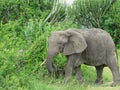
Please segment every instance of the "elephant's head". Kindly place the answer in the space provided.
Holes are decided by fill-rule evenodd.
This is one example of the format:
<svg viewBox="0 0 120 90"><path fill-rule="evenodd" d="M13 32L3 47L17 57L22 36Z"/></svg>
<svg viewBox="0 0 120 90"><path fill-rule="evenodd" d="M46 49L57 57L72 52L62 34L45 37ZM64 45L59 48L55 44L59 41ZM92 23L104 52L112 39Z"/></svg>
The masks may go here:
<svg viewBox="0 0 120 90"><path fill-rule="evenodd" d="M48 49L47 56L46 66L49 72L55 72L56 70L55 66L53 64L53 60L54 56L60 52L61 52L65 55L70 55L75 53L79 53L86 49L87 45L85 40L83 36L81 36L83 35L75 31L69 30L65 30L67 31L60 31L52 32L49 38L49 45Z"/></svg>

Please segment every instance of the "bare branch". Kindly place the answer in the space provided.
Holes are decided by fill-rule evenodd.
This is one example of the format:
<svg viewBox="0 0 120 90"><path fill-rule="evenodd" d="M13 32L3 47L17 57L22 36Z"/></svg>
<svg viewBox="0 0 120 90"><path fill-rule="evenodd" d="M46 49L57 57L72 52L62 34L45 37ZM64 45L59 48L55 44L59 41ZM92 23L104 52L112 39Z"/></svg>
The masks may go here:
<svg viewBox="0 0 120 90"><path fill-rule="evenodd" d="M40 65L40 67L44 66L42 65L45 64L47 59L45 59Z"/></svg>

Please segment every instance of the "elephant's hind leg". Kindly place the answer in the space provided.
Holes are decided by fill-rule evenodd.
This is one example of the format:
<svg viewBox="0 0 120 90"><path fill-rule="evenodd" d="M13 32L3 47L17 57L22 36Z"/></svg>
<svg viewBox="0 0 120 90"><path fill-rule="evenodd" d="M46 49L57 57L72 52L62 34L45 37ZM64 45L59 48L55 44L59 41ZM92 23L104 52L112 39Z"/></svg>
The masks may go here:
<svg viewBox="0 0 120 90"><path fill-rule="evenodd" d="M113 84L110 86L113 86L120 85L120 77L119 68L116 56L114 53L113 56L112 54L109 58L109 61L108 66L112 72L113 78Z"/></svg>
<svg viewBox="0 0 120 90"><path fill-rule="evenodd" d="M100 65L102 66L95 66L97 75L97 79L96 79L95 83L100 84L104 83L103 82L102 74L103 72L104 65Z"/></svg>

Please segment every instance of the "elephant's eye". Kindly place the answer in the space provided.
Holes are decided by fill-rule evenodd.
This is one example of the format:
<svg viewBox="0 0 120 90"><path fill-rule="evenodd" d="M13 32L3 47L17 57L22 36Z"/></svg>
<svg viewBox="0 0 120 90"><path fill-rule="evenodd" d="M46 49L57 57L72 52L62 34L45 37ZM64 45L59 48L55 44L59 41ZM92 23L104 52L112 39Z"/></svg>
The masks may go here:
<svg viewBox="0 0 120 90"><path fill-rule="evenodd" d="M64 43L60 42L58 44L62 45Z"/></svg>

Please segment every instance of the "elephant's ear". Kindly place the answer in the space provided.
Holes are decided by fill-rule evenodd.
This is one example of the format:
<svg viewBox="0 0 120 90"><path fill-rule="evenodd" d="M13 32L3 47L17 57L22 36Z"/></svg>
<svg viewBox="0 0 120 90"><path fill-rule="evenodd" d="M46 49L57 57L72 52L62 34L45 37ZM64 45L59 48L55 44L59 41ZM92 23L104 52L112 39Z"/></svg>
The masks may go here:
<svg viewBox="0 0 120 90"><path fill-rule="evenodd" d="M81 36L83 35L79 33L74 31L66 31L66 32L68 36L68 42L65 44L63 52L64 55L69 55L75 53L79 53L86 49L87 45L85 40L83 36Z"/></svg>

